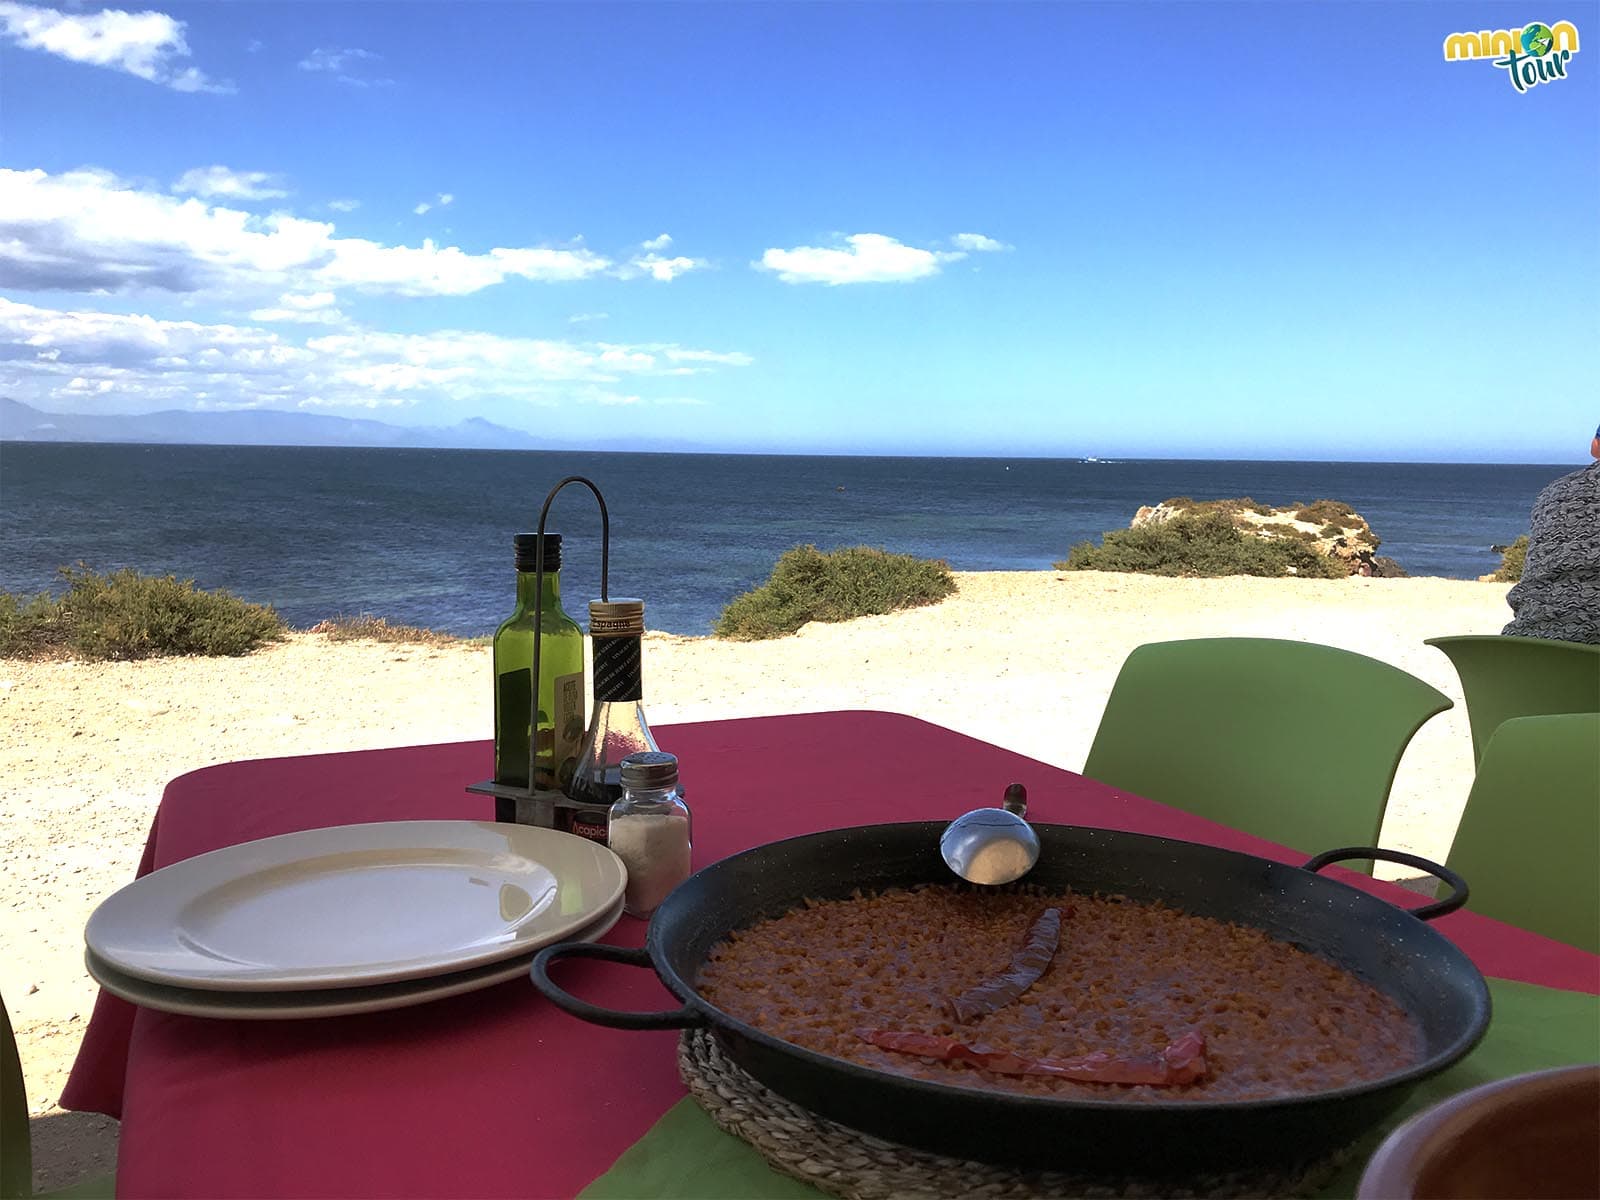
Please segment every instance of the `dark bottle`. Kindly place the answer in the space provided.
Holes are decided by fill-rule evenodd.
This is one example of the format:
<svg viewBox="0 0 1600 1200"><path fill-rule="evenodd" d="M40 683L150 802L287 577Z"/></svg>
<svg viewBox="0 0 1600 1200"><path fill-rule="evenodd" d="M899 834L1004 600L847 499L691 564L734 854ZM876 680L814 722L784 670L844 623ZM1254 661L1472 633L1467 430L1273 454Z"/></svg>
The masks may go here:
<svg viewBox="0 0 1600 1200"><path fill-rule="evenodd" d="M593 657L593 710L567 794L573 802L569 831L605 842L610 806L622 796L621 763L630 754L658 750L642 707L642 677L641 654L644 625L642 600L591 601L590 632Z"/></svg>
<svg viewBox="0 0 1600 1200"><path fill-rule="evenodd" d="M528 787L530 748L533 753L533 783L537 790L562 791L575 766L585 727L584 648L582 631L560 605L561 536L546 533L542 607L539 686L536 704L533 682L537 534L519 534L514 538L517 591L517 607L496 632L493 642L493 668L495 680L495 783L518 787ZM496 820L536 822L536 818L515 801L497 797Z"/></svg>

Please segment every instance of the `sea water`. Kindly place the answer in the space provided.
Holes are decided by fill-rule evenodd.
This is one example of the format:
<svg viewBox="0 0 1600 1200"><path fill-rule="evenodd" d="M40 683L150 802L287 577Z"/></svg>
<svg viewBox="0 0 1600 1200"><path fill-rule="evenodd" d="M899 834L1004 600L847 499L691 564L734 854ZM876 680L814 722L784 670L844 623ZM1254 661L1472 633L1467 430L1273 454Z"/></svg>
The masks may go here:
<svg viewBox="0 0 1600 1200"><path fill-rule="evenodd" d="M1492 548L1526 532L1532 500L1543 485L1578 466L1327 463L1181 460L1084 461L1080 460L577 453L454 450L18 443L0 444L0 590L59 590L58 566L83 562L100 571L129 566L147 573L169 573L276 607L293 626L360 612L464 635L489 634L514 604L512 534L534 530L545 493L563 475L584 474L600 486L610 512L609 594L645 597L648 628L703 635L732 597L764 581L781 552L802 543L825 549L863 544L946 561L956 570L1045 570L1079 542L1128 525L1138 507L1185 494L1198 499L1247 496L1275 506L1326 498L1344 501L1369 520L1386 554L1412 574L1473 578L1499 565ZM588 599L600 595L601 527L592 496L574 486L557 498L548 528L564 535L563 595L582 624Z"/></svg>

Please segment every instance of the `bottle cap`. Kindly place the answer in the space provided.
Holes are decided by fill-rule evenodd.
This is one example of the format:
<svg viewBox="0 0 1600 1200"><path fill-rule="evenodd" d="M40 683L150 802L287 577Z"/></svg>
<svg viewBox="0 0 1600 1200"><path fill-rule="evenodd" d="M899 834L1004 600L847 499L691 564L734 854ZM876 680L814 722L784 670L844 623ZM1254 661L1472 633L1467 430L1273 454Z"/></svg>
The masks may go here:
<svg viewBox="0 0 1600 1200"><path fill-rule="evenodd" d="M644 789L673 787L678 781L678 759L674 754L657 751L647 751L631 754L623 758L620 765L621 783L625 789Z"/></svg>
<svg viewBox="0 0 1600 1200"><path fill-rule="evenodd" d="M537 570L537 552L539 535L534 532L514 535L515 568L520 572L533 572ZM547 532L544 536L544 569L546 573L560 571L562 539L560 534Z"/></svg>
<svg viewBox="0 0 1600 1200"><path fill-rule="evenodd" d="M642 636L645 631L644 622L644 602L639 599L617 599L608 601L594 600L589 603L590 633L591 637L625 637Z"/></svg>

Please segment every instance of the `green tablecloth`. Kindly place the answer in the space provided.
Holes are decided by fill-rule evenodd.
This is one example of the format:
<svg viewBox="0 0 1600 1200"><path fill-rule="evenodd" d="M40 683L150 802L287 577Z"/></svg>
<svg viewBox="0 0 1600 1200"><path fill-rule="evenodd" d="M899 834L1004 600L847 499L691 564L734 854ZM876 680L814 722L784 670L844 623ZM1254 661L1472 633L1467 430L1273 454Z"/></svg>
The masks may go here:
<svg viewBox="0 0 1600 1200"><path fill-rule="evenodd" d="M1447 1096L1490 1080L1550 1067L1600 1061L1600 996L1490 979L1494 1016L1481 1045L1453 1068L1419 1085L1402 1109L1364 1141L1341 1174L1317 1194L1326 1197L1352 1196L1366 1161L1384 1135L1409 1116ZM583 1200L816 1200L822 1192L770 1169L754 1148L719 1129L692 1099L683 1099L605 1173L580 1194Z"/></svg>

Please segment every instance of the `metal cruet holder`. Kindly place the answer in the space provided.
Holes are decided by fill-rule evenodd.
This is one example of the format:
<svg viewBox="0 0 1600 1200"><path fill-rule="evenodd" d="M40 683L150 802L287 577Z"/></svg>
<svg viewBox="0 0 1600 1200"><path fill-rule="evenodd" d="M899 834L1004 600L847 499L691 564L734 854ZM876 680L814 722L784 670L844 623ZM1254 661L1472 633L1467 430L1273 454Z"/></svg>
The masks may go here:
<svg viewBox="0 0 1600 1200"><path fill-rule="evenodd" d="M561 791L540 789L535 786L536 773L533 769L536 757L538 729L538 695L541 667L545 531L549 510L558 493L569 484L583 484L593 495L599 508L602 525L602 558L600 582L600 600L608 601L609 555L609 516L605 501L597 486L585 477L574 475L563 478L551 488L541 507L536 531L534 641L531 680L534 693L530 726L528 783L525 788L499 784L492 779L468 786L468 792L524 803L532 818L531 823L546 828L556 828L555 809L572 806L571 800Z"/></svg>

